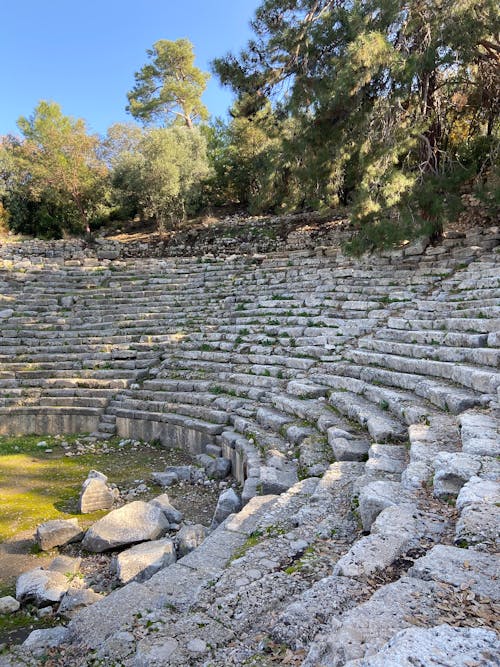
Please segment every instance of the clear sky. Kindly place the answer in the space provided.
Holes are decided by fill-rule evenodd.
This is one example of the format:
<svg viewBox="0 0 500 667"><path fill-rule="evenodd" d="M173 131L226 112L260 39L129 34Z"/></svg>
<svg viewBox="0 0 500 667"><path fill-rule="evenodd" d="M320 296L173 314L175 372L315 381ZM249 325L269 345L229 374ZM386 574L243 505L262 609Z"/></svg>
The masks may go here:
<svg viewBox="0 0 500 667"><path fill-rule="evenodd" d="M29 116L41 99L58 102L65 114L86 119L90 131L102 133L114 122L133 120L124 110L127 103L126 93L134 86L134 74L147 60L146 50L160 39L174 40L185 37L194 44L197 66L208 72L211 59L242 48L251 34L249 23L260 0L0 0L0 135L16 131L16 121L20 115ZM229 91L221 88L213 75L203 100L213 116L223 116L231 103L232 97Z"/></svg>

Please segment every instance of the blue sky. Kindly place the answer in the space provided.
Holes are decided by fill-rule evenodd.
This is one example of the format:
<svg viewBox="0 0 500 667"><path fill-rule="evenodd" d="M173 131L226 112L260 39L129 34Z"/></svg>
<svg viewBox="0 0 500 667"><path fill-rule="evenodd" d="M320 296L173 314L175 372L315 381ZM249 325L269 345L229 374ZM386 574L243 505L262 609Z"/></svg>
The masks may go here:
<svg viewBox="0 0 500 667"><path fill-rule="evenodd" d="M132 120L125 110L127 93L134 85L134 74L147 60L146 50L158 39L175 40L186 36L194 44L197 66L207 71L213 58L244 46L251 32L248 24L260 2L256 0L21 0L0 0L0 22L2 26L0 44L0 135L16 131L16 119L22 115L29 116L40 99L59 102L65 114L86 119L91 131L102 133L114 122ZM224 115L232 100L230 92L220 87L216 78L212 77L203 100L213 116Z"/></svg>

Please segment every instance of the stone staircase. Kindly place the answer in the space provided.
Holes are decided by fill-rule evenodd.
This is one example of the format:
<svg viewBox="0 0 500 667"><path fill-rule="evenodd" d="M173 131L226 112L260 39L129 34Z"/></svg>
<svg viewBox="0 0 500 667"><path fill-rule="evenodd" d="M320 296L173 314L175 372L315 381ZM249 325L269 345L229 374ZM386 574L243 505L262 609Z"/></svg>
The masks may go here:
<svg viewBox="0 0 500 667"><path fill-rule="evenodd" d="M430 646L430 653L448 650L453 662L421 664L459 664L463 643L470 647L470 664L494 665L499 646L492 631L498 586L499 464L500 254L494 248L499 233L494 228L482 241L430 247L424 255L403 254L354 260L326 250L210 260L193 258L98 260L86 257L55 263L46 257L0 264L0 432L88 430L98 437L120 436L153 440L201 454L210 444L221 447L243 489L244 508L214 531L201 547L143 584L130 584L77 615L69 625L64 664L183 665L293 664L368 667L405 664L415 646Z"/></svg>

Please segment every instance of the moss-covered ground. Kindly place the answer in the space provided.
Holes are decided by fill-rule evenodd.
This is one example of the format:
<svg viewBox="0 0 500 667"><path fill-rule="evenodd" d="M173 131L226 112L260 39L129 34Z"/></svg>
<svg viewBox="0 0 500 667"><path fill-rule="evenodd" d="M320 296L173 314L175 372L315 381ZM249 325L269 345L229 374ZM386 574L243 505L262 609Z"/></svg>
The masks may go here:
<svg viewBox="0 0 500 667"><path fill-rule="evenodd" d="M0 596L14 594L15 579L21 572L49 562L58 553L38 554L32 537L37 525L51 519L77 517L81 526L85 528L105 514L105 511L82 515L77 514L77 504L82 483L92 468L107 474L109 483L115 483L121 491L135 488L144 480L149 490L135 499L147 500L164 491L149 482L150 472L163 470L168 465L179 465L193 463L183 451L167 449L155 443L122 444L118 438L106 442L88 443L83 436L30 436L0 437ZM208 524L217 500L217 491L196 487L173 487L168 491L171 500L189 520ZM10 615L0 615L0 643L21 640L32 628L48 626L50 620L39 621L29 609Z"/></svg>

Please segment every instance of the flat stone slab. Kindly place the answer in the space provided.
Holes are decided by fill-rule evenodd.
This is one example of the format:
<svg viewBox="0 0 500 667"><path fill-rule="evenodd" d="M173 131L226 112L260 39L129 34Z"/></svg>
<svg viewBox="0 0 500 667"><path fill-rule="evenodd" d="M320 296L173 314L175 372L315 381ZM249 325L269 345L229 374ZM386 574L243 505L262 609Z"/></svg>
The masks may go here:
<svg viewBox="0 0 500 667"><path fill-rule="evenodd" d="M500 589L498 585L498 576L500 565L500 556L493 554L481 553L474 550L442 545L437 545L423 557L417 560L408 572L410 576L427 581L435 581L450 584L458 588L462 587L469 588L474 592L497 601L500 600Z"/></svg>
<svg viewBox="0 0 500 667"><path fill-rule="evenodd" d="M58 546L62 546L72 542L78 541L82 539L84 534L78 523L77 518L66 520L52 520L44 523L38 526L36 532L36 541L41 550L46 551L50 550Z"/></svg>
<svg viewBox="0 0 500 667"><path fill-rule="evenodd" d="M500 642L497 635L494 631L478 628L454 627L444 624L430 628L408 628L398 633L376 653L361 659L347 662L344 667L414 667L418 665L429 667L497 667L500 653Z"/></svg>
<svg viewBox="0 0 500 667"><path fill-rule="evenodd" d="M82 547L88 551L101 552L126 545L158 538L167 530L169 523L160 507L141 501L136 501L112 511L88 530L82 542Z"/></svg>
<svg viewBox="0 0 500 667"><path fill-rule="evenodd" d="M120 581L125 584L133 580L143 582L147 580L161 569L176 562L176 554L173 540L167 538L165 539L142 543L123 551L115 557L112 567L116 570L117 575Z"/></svg>

